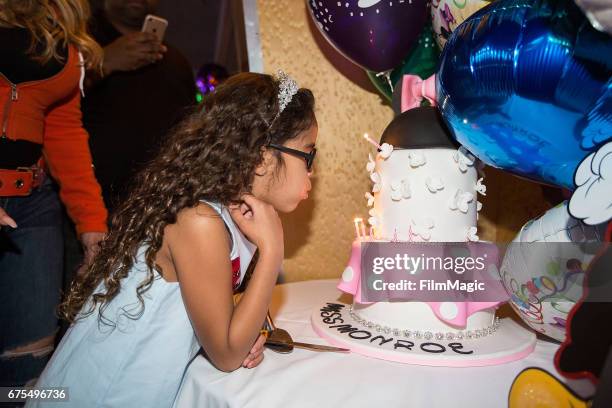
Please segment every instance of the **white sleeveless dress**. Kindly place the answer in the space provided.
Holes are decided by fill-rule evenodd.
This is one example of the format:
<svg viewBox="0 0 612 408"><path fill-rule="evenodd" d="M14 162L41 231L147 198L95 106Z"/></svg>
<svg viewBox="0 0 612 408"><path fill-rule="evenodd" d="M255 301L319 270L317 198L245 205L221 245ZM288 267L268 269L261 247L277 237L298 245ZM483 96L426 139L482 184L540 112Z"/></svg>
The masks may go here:
<svg viewBox="0 0 612 408"><path fill-rule="evenodd" d="M121 289L103 313L117 324L115 330L98 322L98 310L86 318L75 322L68 330L37 382L37 388L68 387L69 401L55 404L30 399L25 407L54 406L82 408L111 407L163 408L172 406L188 364L196 355L200 347L184 305L178 283L166 281L158 275L149 290L143 294L145 309L140 318L133 320L125 316L124 311L134 314L140 310L135 288L148 276L144 256L144 247L138 251L137 259L129 274L121 283ZM231 259L234 271L234 284L241 282L256 248L240 231L234 223L225 207L214 203L208 203L220 214L232 237Z"/></svg>

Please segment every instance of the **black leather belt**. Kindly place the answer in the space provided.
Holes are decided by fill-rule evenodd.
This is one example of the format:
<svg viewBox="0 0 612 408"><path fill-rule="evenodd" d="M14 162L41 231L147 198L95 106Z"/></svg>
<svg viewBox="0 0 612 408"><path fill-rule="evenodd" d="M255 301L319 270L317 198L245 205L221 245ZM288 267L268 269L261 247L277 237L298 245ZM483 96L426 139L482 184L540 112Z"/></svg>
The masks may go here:
<svg viewBox="0 0 612 408"><path fill-rule="evenodd" d="M0 168L5 169L9 169L28 168L36 164L40 159L42 155L42 144L24 140L14 140L0 137Z"/></svg>

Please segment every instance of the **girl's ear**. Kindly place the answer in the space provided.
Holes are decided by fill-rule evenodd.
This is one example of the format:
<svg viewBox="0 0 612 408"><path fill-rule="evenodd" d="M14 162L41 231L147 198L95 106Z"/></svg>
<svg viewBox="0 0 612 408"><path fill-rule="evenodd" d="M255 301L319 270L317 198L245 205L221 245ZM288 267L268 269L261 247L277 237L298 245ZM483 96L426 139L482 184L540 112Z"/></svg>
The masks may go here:
<svg viewBox="0 0 612 408"><path fill-rule="evenodd" d="M255 172L255 176L265 176L269 172L273 172L276 165L277 159L272 150L268 148L263 148L263 161L256 167Z"/></svg>

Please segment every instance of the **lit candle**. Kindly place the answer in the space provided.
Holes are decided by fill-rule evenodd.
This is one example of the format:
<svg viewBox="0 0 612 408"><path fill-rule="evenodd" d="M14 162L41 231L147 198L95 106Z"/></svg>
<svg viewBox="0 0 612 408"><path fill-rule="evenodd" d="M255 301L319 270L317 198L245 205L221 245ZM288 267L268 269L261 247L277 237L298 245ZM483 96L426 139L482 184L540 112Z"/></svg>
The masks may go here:
<svg viewBox="0 0 612 408"><path fill-rule="evenodd" d="M369 230L370 239L375 239L374 230L375 229L371 226Z"/></svg>
<svg viewBox="0 0 612 408"><path fill-rule="evenodd" d="M375 141L371 138L369 137L368 133L364 133L364 139L365 139L373 145L378 149L380 149L380 145Z"/></svg>
<svg viewBox="0 0 612 408"><path fill-rule="evenodd" d="M355 218L354 220L356 235L356 239L360 240L361 238L360 230L359 227L359 223L363 220L360 218Z"/></svg>
<svg viewBox="0 0 612 408"><path fill-rule="evenodd" d="M361 235L363 238L364 240L366 237L366 231L365 224L362 219L359 219L360 226L361 230Z"/></svg>

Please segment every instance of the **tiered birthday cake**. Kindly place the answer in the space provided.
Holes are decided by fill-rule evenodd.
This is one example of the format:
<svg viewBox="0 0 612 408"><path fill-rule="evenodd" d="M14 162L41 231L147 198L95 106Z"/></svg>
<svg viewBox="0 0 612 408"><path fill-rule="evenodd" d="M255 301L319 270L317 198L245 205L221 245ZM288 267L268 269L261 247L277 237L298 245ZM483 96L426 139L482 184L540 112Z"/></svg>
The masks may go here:
<svg viewBox="0 0 612 408"><path fill-rule="evenodd" d="M370 156L366 167L373 185L372 191L365 194L369 209L368 228L356 224L358 238L353 244L348 264L337 287L344 292L353 295L353 305L347 305L337 302L329 302L314 313L312 321L316 331L331 342L360 353L380 358L418 364L456 366L497 364L523 357L533 350L535 336L509 320L500 322L494 315L499 302L427 302L409 301L368 303L361 297L361 251L363 242L456 242L479 241L476 224L481 205L477 195L487 193L475 157L457 145L442 122L436 109L427 106L409 110L397 116L384 131L375 157Z"/></svg>

